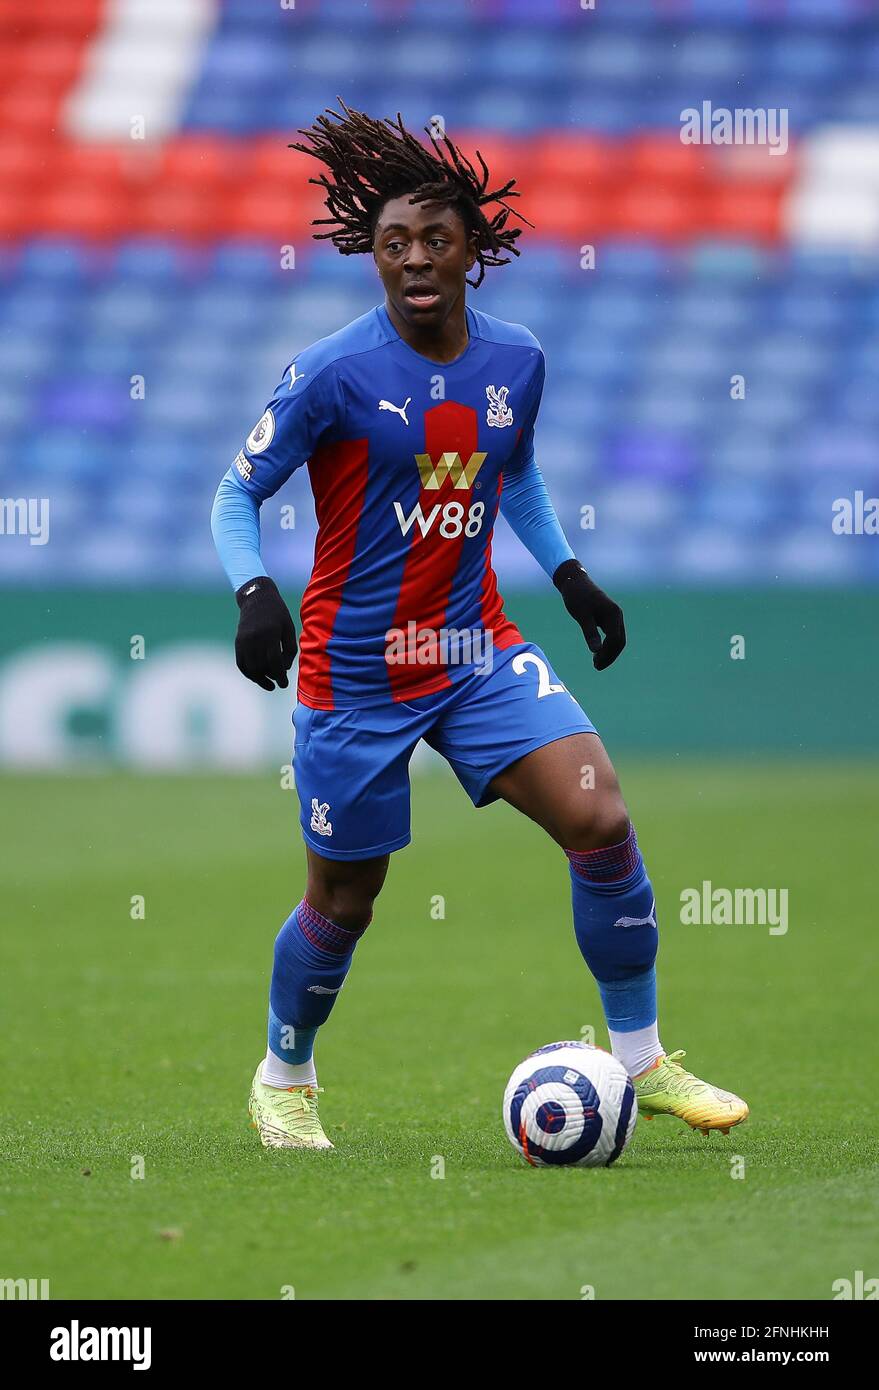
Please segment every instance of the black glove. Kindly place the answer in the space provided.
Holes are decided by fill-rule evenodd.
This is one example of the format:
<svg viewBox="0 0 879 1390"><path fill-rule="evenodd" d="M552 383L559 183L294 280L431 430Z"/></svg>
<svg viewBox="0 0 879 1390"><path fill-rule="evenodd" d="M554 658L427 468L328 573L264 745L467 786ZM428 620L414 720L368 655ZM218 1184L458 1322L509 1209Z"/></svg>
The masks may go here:
<svg viewBox="0 0 879 1390"><path fill-rule="evenodd" d="M236 662L241 673L267 691L274 690L273 680L282 688L288 687L287 673L296 657L297 645L293 619L274 581L263 575L246 582L236 593L240 616L235 644Z"/></svg>
<svg viewBox="0 0 879 1390"><path fill-rule="evenodd" d="M561 594L568 612L581 626L588 646L593 655L593 664L596 670L603 670L613 663L625 647L626 641L623 613L619 606L594 583L575 558L561 564L553 576L553 582ZM606 634L602 641L599 628Z"/></svg>

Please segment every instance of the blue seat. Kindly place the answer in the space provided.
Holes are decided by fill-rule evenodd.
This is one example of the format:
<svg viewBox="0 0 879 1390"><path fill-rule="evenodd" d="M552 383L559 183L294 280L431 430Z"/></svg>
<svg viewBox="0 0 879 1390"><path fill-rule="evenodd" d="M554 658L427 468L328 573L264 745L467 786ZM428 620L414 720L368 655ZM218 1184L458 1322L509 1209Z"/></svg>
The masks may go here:
<svg viewBox="0 0 879 1390"><path fill-rule="evenodd" d="M13 438L18 430L30 417L30 403L22 390L16 389L12 382L0 381L0 433L7 438ZM28 486L31 486L31 480L29 475Z"/></svg>
<svg viewBox="0 0 879 1390"><path fill-rule="evenodd" d="M166 292L174 292L177 283L188 282L207 272L209 264L208 252L181 243L171 237L143 237L124 239L118 244L112 259L111 274L123 282L142 281L156 284Z"/></svg>
<svg viewBox="0 0 879 1390"><path fill-rule="evenodd" d="M717 105L723 104L716 95L719 87L728 92L732 85L740 81L743 73L747 73L750 81L761 63L762 46L756 39L725 29L708 28L682 34L672 50L667 53L668 75L672 81L683 81L696 91L701 83L711 83L712 102Z"/></svg>
<svg viewBox="0 0 879 1390"><path fill-rule="evenodd" d="M529 83L539 88L546 84L547 74L555 73L560 77L567 69L566 56L570 50L568 44L560 43L555 36L530 27L525 29L516 28L502 29L494 34L481 50L481 59L486 81L499 82Z"/></svg>
<svg viewBox="0 0 879 1390"><path fill-rule="evenodd" d="M88 326L93 333L127 330L142 333L157 332L174 317L177 302L173 293L167 293L164 285L160 291L155 286L120 280L114 280L105 284L89 302Z"/></svg>
<svg viewBox="0 0 879 1390"><path fill-rule="evenodd" d="M229 134L242 135L258 130L261 124L270 124L270 120L258 121L259 113L254 110L254 100L249 90L232 84L221 87L210 84L204 84L197 87L190 97L184 115L183 126L191 130L219 130ZM270 107L270 93L265 100L265 106Z"/></svg>
<svg viewBox="0 0 879 1390"><path fill-rule="evenodd" d="M467 123L478 127L495 128L509 132L527 133L533 129L541 101L542 96L497 83L493 86L481 84L470 91L465 108Z"/></svg>
<svg viewBox="0 0 879 1390"><path fill-rule="evenodd" d="M856 69L863 76L879 77L879 35L868 32L859 36L854 58Z"/></svg>
<svg viewBox="0 0 879 1390"><path fill-rule="evenodd" d="M415 96L418 91L435 84L438 73L448 74L440 88L464 81L464 74L460 71L462 56L462 44L459 36L443 26L427 33L402 27L382 34L379 42L375 44L374 62L396 89L401 86ZM494 59L486 55L486 61L481 63L480 86L499 80L494 70ZM388 101L387 89L380 114L393 116L402 108L402 102L395 99ZM412 119L415 125L426 124L433 110L427 110L425 102L423 120ZM496 33L493 42L499 42L502 36ZM393 111L385 110L392 105Z"/></svg>
<svg viewBox="0 0 879 1390"><path fill-rule="evenodd" d="M646 290L646 282L654 282L665 272L673 258L665 248L648 241L633 241L608 239L601 243L601 278L619 276L628 281L637 279Z"/></svg>
<svg viewBox="0 0 879 1390"><path fill-rule="evenodd" d="M279 248L276 242L263 240L245 240L235 238L216 242L211 250L210 272L212 280L247 286L251 293L268 292L273 286L280 290L286 283L287 272L281 269ZM301 257L297 257L297 271L302 271Z"/></svg>
<svg viewBox="0 0 879 1390"><path fill-rule="evenodd" d="M34 339L62 333L67 325L79 321L86 301L82 288L79 284L41 282L31 279L6 295L3 307L3 323L15 333L25 332Z"/></svg>
<svg viewBox="0 0 879 1390"><path fill-rule="evenodd" d="M24 244L19 261L15 267L16 276L57 286L84 284L94 271L99 258L93 247L74 238L46 237L32 239ZM0 279L6 279L5 275L0 272Z"/></svg>
<svg viewBox="0 0 879 1390"><path fill-rule="evenodd" d="M863 19L864 7L859 0L788 0L787 9L787 17L795 25L797 21L813 23L826 23L832 32L838 26L847 20L851 21Z"/></svg>
<svg viewBox="0 0 879 1390"><path fill-rule="evenodd" d="M747 30L753 18L760 17L762 7L766 19L774 18L776 12L770 8L771 0L754 0L750 5L738 6L729 4L729 0L689 0L689 4L684 8L678 8L677 15L678 20L709 21L716 20L724 27L737 25Z"/></svg>
<svg viewBox="0 0 879 1390"><path fill-rule="evenodd" d="M377 23L375 10L373 6L352 4L347 0L320 0L317 21L308 18L309 28L333 32L352 30L361 32L366 36L372 35L377 28L383 27ZM300 18L298 9L281 13L281 18L285 21L284 36L295 42L299 35ZM449 22L453 22L456 11L460 11L463 0L449 0L448 8L444 0L443 17L449 16ZM248 19L244 22L253 24L253 4L247 5L247 0L235 0L242 11L248 10ZM433 17L435 22L436 11L434 6Z"/></svg>
<svg viewBox="0 0 879 1390"><path fill-rule="evenodd" d="M52 339L23 334L17 336L9 333L0 332L0 378L10 384L17 384L29 390L34 380L52 368L57 360L57 350Z"/></svg>
<svg viewBox="0 0 879 1390"><path fill-rule="evenodd" d="M275 41L274 35L255 26L249 33L238 31L226 34L221 30L208 45L203 55L199 78L202 90L211 90L220 84L243 88L281 83L288 74L288 47Z"/></svg>
<svg viewBox="0 0 879 1390"><path fill-rule="evenodd" d="M575 82L588 84L593 91L597 85L605 84L619 90L627 84L633 87L643 82L649 74L656 75L657 65L661 63L662 43L641 33L616 32L586 26L571 43L566 66Z"/></svg>
<svg viewBox="0 0 879 1390"><path fill-rule="evenodd" d="M288 33L293 26L301 25L301 8L285 8L281 3L260 7L256 18L252 0L222 0L218 16L220 31L224 36L233 30L237 32L240 26L252 33L256 22L262 33L270 34L273 39L281 37L277 32L284 27ZM341 11L340 0L321 0L321 14L328 19Z"/></svg>
<svg viewBox="0 0 879 1390"><path fill-rule="evenodd" d="M339 84L343 86L360 78L366 65L373 61L381 61L381 46L378 34L373 38L366 35L321 28L318 32L306 33L293 49L283 49L284 60L300 74L307 74L310 79L320 79L328 83L334 95ZM325 100L324 105L336 105L334 96Z"/></svg>
<svg viewBox="0 0 879 1390"><path fill-rule="evenodd" d="M656 319L656 306L649 297L638 293L634 286L628 287L621 283L604 287L600 279L592 292L584 292L579 315L582 324L589 326L590 330L620 336L626 333L639 333Z"/></svg>
<svg viewBox="0 0 879 1390"><path fill-rule="evenodd" d="M847 36L783 26L763 40L760 45L765 66L771 81L777 81L792 78L802 82L827 84L850 71L855 47Z"/></svg>
<svg viewBox="0 0 879 1390"><path fill-rule="evenodd" d="M669 307L668 320L669 329L677 334L697 334L714 337L745 331L753 320L753 296L737 291L722 281L713 287L698 282L683 290Z"/></svg>
<svg viewBox="0 0 879 1390"><path fill-rule="evenodd" d="M572 8L568 0L541 0L540 15L541 27L552 25L561 26L572 21ZM504 18L512 24L519 24L532 27L535 15L533 0L501 0L500 10ZM430 0L420 0L421 4L428 8ZM641 0L632 0L636 6ZM458 0L459 6L463 0Z"/></svg>
<svg viewBox="0 0 879 1390"><path fill-rule="evenodd" d="M841 91L836 106L836 114L839 121L871 125L879 124L879 94L874 76L852 87L847 87Z"/></svg>

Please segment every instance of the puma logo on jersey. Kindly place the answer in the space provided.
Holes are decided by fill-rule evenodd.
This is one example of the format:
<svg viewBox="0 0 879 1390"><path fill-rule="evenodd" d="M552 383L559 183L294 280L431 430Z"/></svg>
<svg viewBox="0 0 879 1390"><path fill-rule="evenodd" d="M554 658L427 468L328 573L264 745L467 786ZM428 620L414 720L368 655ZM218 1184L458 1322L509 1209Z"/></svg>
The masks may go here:
<svg viewBox="0 0 879 1390"><path fill-rule="evenodd" d="M443 452L436 466L429 454L416 454L415 457L421 479L422 487L426 490L439 490L447 477L451 476L454 488L464 490L473 488L476 477L487 456L486 452L473 452L465 464L457 452Z"/></svg>
<svg viewBox="0 0 879 1390"><path fill-rule="evenodd" d="M614 927L626 928L630 928L642 926L650 926L657 929L657 924L655 914L655 898L649 913L646 917L641 918L633 917L621 917L614 922Z"/></svg>
<svg viewBox="0 0 879 1390"><path fill-rule="evenodd" d="M411 397L407 397L402 407L399 407L388 401L383 399L378 402L378 406L379 410L389 410L400 415L407 427L409 423L406 413L406 408L411 401Z"/></svg>
<svg viewBox="0 0 879 1390"><path fill-rule="evenodd" d="M497 390L492 384L485 388L489 404L486 416L487 425L501 428L513 425L513 411L506 405L509 387L504 386Z"/></svg>
<svg viewBox="0 0 879 1390"><path fill-rule="evenodd" d="M289 369L291 378L288 390L292 390L294 385L300 380L304 378L305 374L296 375L296 365L294 362Z"/></svg>

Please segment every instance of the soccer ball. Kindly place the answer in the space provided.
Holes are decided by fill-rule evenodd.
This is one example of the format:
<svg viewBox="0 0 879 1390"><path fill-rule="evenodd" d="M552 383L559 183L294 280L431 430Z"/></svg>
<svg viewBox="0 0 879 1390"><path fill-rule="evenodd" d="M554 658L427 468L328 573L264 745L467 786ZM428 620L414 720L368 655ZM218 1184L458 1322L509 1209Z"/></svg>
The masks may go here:
<svg viewBox="0 0 879 1390"><path fill-rule="evenodd" d="M638 1116L633 1084L621 1063L605 1050L577 1041L561 1041L539 1048L515 1068L507 1085L503 1101L503 1119L507 1135L514 1148L532 1165L609 1166L619 1157L631 1137Z"/></svg>

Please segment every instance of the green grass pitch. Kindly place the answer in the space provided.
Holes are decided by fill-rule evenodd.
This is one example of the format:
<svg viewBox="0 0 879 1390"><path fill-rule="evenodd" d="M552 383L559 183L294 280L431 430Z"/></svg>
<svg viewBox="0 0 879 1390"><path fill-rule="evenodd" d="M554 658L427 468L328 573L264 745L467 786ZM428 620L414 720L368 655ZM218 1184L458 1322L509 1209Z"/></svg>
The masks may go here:
<svg viewBox="0 0 879 1390"><path fill-rule="evenodd" d="M267 978L274 934L304 885L295 796L272 778L90 776L2 780L3 1129L0 1144L0 1277L49 1278L52 1298L278 1298L291 1286L297 1299L523 1299L636 1298L831 1298L834 1279L877 1274L875 1006L875 766L743 762L621 762L622 781L659 899L661 1032L666 1048L686 1047L693 1070L747 1097L753 1116L728 1138L705 1138L668 1119L639 1124L624 1158L611 1170L530 1170L508 1146L499 1115L506 1076L532 1048L595 1027L595 1041L606 1044L597 993L573 942L566 861L538 829L504 806L475 812L453 780L432 773L414 782L413 845L393 857L388 882L318 1052L325 1124L338 1149L327 1155L263 1153L245 1115L249 1082L263 1047ZM718 886L788 887L790 929L780 937L759 926L681 926L679 892L706 879ZM134 894L145 897L145 919L130 918ZM446 902L443 920L430 911L437 894Z"/></svg>

